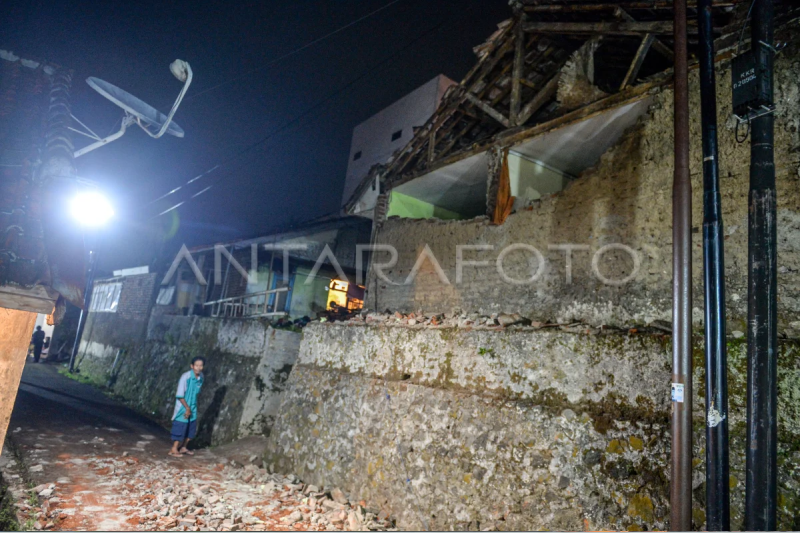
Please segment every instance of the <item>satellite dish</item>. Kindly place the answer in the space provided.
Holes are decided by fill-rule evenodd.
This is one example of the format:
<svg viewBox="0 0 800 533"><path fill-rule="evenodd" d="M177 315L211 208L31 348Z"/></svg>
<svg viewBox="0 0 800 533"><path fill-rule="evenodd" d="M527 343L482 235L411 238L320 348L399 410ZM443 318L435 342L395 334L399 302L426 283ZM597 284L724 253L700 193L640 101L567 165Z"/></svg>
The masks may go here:
<svg viewBox="0 0 800 533"><path fill-rule="evenodd" d="M170 70L179 81L185 83L168 116L166 116L140 99L112 84L95 77L86 78L87 84L104 97L123 109L125 113L119 131L102 139L73 115L73 117L86 131L70 128L68 129L97 141L73 153L76 158L119 138L124 134L128 126L136 124L149 135L154 138L159 138L166 133L180 138L184 137L184 130L172 120L192 80L192 70L187 62L180 60L175 60L170 66Z"/></svg>
<svg viewBox="0 0 800 533"><path fill-rule="evenodd" d="M110 83L95 77L89 77L86 81L88 85L109 100L130 114L144 122L148 125L160 129L168 120L167 116L163 114L148 104L138 98ZM169 121L169 123L166 133L180 138L184 137L184 130L173 121Z"/></svg>

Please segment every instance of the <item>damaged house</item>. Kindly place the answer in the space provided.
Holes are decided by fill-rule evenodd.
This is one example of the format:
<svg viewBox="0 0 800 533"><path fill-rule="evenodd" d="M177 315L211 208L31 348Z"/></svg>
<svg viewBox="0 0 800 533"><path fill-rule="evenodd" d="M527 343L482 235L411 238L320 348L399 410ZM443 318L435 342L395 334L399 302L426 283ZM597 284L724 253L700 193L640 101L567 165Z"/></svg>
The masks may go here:
<svg viewBox="0 0 800 533"><path fill-rule="evenodd" d="M271 434L266 457L278 470L294 472L310 483L345 488L352 500L365 498L398 517L398 526L415 529L649 530L669 527L673 131L672 2L522 1L514 2L514 16L477 49L477 63L458 85L449 87L438 108L386 165L372 167L345 206L354 215L372 202L376 248L370 264L364 305L370 312L347 323L308 325ZM778 528L795 530L800 472L794 467L800 427L793 401L800 386L798 285L800 228L800 107L797 86L800 47L796 6L776 2L776 41L786 45L775 59L775 162L778 190L779 445ZM725 231L730 383L731 527L742 528L745 472L747 233L749 144L737 142L737 121L732 117L730 63L737 50L750 2L714 2L721 186ZM694 528L704 527L703 399L702 290L694 291L695 344ZM695 61L690 76L694 287L702 284L702 170L698 79ZM697 26L689 24L689 52L697 52ZM696 10L690 2L689 20L696 20Z"/></svg>
<svg viewBox="0 0 800 533"><path fill-rule="evenodd" d="M330 312L334 315L358 312L363 304L363 287L356 282L356 246L369 244L371 223L363 217L343 217L319 220L268 235L223 244L183 248L166 271L157 272L146 266L117 270L112 277L97 280L77 359L77 369L91 380L109 388L134 407L166 422L172 416L175 384L191 358L197 354L207 358L206 380L199 406L201 413L199 442L216 445L251 435L268 435L278 411L283 386L296 360L301 339L300 328L310 319Z"/></svg>
<svg viewBox="0 0 800 533"><path fill-rule="evenodd" d="M47 324L59 323L65 315L68 301L79 307L83 306L86 267L81 227L69 221L68 202L81 188L74 163L71 124L71 99L72 71L56 65L24 58L5 50L0 50L0 372L4 394L0 403L0 444L4 439L37 315L47 315Z"/></svg>
<svg viewBox="0 0 800 533"><path fill-rule="evenodd" d="M199 246L189 250L202 277L200 280L187 262L177 263L177 269L160 288L156 303L156 314L176 314L223 317L260 318L315 318L320 313L328 310L332 301L344 308L353 311L363 308L363 287L356 282L356 245L369 243L371 225L361 217L341 217L312 222L290 230L256 238L209 246Z"/></svg>

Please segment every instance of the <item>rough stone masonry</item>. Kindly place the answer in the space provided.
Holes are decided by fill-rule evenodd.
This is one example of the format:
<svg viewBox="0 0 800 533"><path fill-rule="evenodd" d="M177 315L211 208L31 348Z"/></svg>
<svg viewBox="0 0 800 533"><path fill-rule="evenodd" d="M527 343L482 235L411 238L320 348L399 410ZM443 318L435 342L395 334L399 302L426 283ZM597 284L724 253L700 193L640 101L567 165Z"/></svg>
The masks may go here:
<svg viewBox="0 0 800 533"><path fill-rule="evenodd" d="M192 356L206 357L205 384L198 403L200 414L198 444L220 444L250 435L268 435L279 407L284 384L297 357L301 336L297 332L272 328L269 324L258 320L224 319L152 314L143 341L139 344L104 344L105 338L93 336L81 346L80 373L103 387L110 382L113 392L134 408L155 417L166 424L173 413L175 388L181 374L187 370Z"/></svg>
<svg viewBox="0 0 800 533"><path fill-rule="evenodd" d="M535 320L584 321L595 324L627 325L671 319L671 219L673 163L673 93L669 87L652 96L649 112L609 150L593 168L588 169L561 192L543 198L528 209L510 215L502 226L491 225L485 217L469 220L450 221L391 218L380 225L376 243L392 245L398 252L397 265L385 269L392 284L377 280L374 269L369 275L367 303L374 310L446 312L458 309L486 314L519 312ZM800 335L800 175L800 41L789 36L789 45L776 57L775 86L776 117L775 138L775 161L778 196L779 328L791 336ZM735 121L732 117L729 61L717 65L721 193L725 228L726 286L729 331L746 331L747 219L750 145L735 141ZM691 169L693 193L693 286L702 287L702 163L698 72L690 75L691 135ZM499 278L493 266L501 248L516 242L535 246L547 261L540 280L528 285L512 285ZM623 244L636 250L642 262L632 282L616 286L600 283L590 264L594 253L607 244ZM607 278L622 279L633 272L633 263L628 253L611 249L599 258L597 268ZM530 252L519 250L509 253L503 262L510 278L526 279L537 266ZM487 267L464 266L462 283L456 283L456 245L495 245L494 251L465 251L464 260L489 262ZM424 263L413 283L403 285L425 245L429 245L450 283L443 283L428 260ZM572 251L572 283L567 283L565 251L548 249L550 245L579 244L589 249ZM693 316L697 325L702 321L703 295L699 289L694 294ZM375 262L388 262L388 254L376 253ZM798 32L796 23L786 31Z"/></svg>
<svg viewBox="0 0 800 533"><path fill-rule="evenodd" d="M279 471L292 471L310 483L343 487L352 499L363 499L397 517L399 527L443 529L558 530L612 529L647 530L668 528L670 337L588 329L586 334L530 327L394 325L391 320L368 317L367 324L314 324L306 327L298 361L289 379L278 418L270 437L265 460ZM795 403L800 394L800 362L797 342L783 342L780 359L780 529L797 529L796 509L800 509L800 415ZM733 527L741 525L744 494L745 347L742 342L732 342L730 400ZM695 385L700 392L695 408L695 527L704 525L702 371L695 372ZM702 345L695 346L696 369L702 370Z"/></svg>
<svg viewBox="0 0 800 533"><path fill-rule="evenodd" d="M364 322L341 325L314 324L305 329L298 362L290 376L265 457L281 471L293 471L310 482L343 487L353 497L375 502L398 517L398 526L416 529L643 530L668 528L670 335L627 333L633 326L671 319L671 275L672 92L667 88L653 95L649 113L604 156L563 191L509 217L502 226L492 226L484 219L457 221L390 219L381 225L376 242L396 247L400 261L386 272L394 282L406 278L427 243L451 282L443 284L430 262L424 263L413 284L382 283L371 271L366 304L376 311L416 312L413 318L371 313ZM800 334L800 299L797 277L800 266L800 107L797 81L800 76L800 47L795 39L776 59L776 166L779 200L779 323L783 338L779 360L779 529L800 529L800 409L800 363L797 338ZM745 352L747 215L749 145L734 141L728 64L721 63L717 71L723 213L726 226L726 264L729 329L732 527L742 527L746 396ZM457 244L492 244L498 249L515 242L535 245L549 261L541 281L527 286L511 285L475 268L464 269L464 283L455 284ZM592 252L607 244L622 243L640 252L643 263L633 282L620 286L604 285L591 275L591 253L573 253L573 284L566 284L564 251L548 251L548 244L587 244ZM703 346L695 341L694 528L704 527L703 404ZM701 287L701 185L700 116L696 111L691 120L695 287ZM536 322L583 322L584 333L516 326L507 328L475 317L494 313L520 314ZM627 254L609 252L598 266L608 277L628 275L633 267ZM508 274L521 279L530 273L529 256L507 255ZM691 74L691 109L699 110L699 81ZM702 325L702 291L697 290L693 311L697 327ZM497 251L468 258L494 261ZM444 326L429 316L444 313Z"/></svg>

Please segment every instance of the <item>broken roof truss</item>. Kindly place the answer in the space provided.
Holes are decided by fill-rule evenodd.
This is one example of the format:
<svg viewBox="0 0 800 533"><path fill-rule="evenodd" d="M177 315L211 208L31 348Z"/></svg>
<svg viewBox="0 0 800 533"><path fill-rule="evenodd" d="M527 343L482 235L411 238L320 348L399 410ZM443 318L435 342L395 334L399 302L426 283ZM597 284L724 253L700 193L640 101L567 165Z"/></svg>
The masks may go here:
<svg viewBox="0 0 800 533"><path fill-rule="evenodd" d="M653 88L670 83L673 58L673 2L657 1L628 2L519 0L514 3L514 17L500 24L498 30L484 43L474 48L479 60L459 84L449 89L437 110L422 127L417 128L411 141L383 167L375 167L356 190L345 209L351 210L365 189L373 183L376 173L391 188L495 146L509 146L540 133L592 116L605 110L645 97ZM750 0L731 0L714 2L714 20L718 54L729 56L735 47ZM697 49L696 6L690 1L689 53ZM788 2L777 2L776 13L788 19Z"/></svg>

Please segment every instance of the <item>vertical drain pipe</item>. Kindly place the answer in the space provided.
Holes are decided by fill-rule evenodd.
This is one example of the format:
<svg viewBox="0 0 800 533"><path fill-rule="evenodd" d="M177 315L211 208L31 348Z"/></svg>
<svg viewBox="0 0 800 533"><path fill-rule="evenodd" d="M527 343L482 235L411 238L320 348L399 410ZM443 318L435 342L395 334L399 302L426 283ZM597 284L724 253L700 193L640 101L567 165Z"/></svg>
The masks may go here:
<svg viewBox="0 0 800 533"><path fill-rule="evenodd" d="M674 0L674 149L673 210L673 363L672 386L672 443L670 501L671 508L670 527L672 531L692 531L692 386L691 331L692 282L691 273L691 185L689 167L689 120L687 27L686 0Z"/></svg>
<svg viewBox="0 0 800 533"><path fill-rule="evenodd" d="M719 187L719 169L717 137L717 118L712 9L712 0L698 0L698 18L703 160L703 207L704 217L703 230L705 317L706 435L706 507L708 531L730 531L729 483L727 371L723 228Z"/></svg>
<svg viewBox="0 0 800 533"><path fill-rule="evenodd" d="M774 117L769 113L751 121L751 150L749 212L748 340L747 344L748 374L745 528L749 530L776 530L777 448L777 310L776 191L773 153ZM771 0L756 0L751 24L752 48L755 60L758 91L773 102L773 8Z"/></svg>

